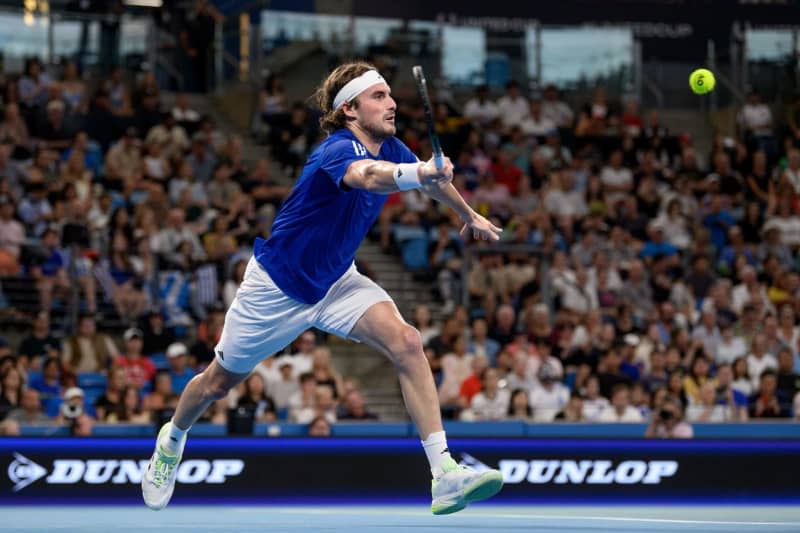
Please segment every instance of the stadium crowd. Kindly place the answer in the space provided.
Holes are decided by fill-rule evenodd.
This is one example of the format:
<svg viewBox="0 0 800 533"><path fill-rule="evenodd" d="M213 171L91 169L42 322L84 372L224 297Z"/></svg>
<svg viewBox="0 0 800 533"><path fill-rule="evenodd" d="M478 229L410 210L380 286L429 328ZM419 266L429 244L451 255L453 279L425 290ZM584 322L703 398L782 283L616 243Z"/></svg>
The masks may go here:
<svg viewBox="0 0 800 533"><path fill-rule="evenodd" d="M688 437L693 423L800 415L800 305L797 249L800 245L800 99L796 99L785 120L775 118L754 90L739 113L740 135L715 137L711 154L699 154L690 136L666 131L656 111L642 112L633 98L619 103L600 87L583 107L572 108L553 86L528 96L512 81L499 99L483 86L462 106L443 92L433 94L442 144L456 165L454 183L470 204L505 228L503 248L461 240L454 215L415 191L390 196L372 237L419 276L435 282L437 305L419 305L411 319L421 332L446 417L467 420L650 422L647 436ZM186 382L208 363L256 236L267 236L276 211L289 191L275 172L295 177L320 136L315 111L288 98L278 77L270 77L260 95L258 115L271 159L244 161L240 136L223 134L180 93L168 109L153 73L131 74L117 68L105 79L88 83L71 62L51 71L32 58L21 73L0 79L0 279L31 279L40 303L28 333L17 346L0 340L0 433L15 434L22 423L66 423L77 434L89 434L94 423L155 423L168 416ZM211 407L202 420L231 425L243 413L252 420L308 423L311 435L326 435L338 420L372 420L357 379L337 374L323 335L308 330L281 355L265 360L241 386ZM431 152L413 85L394 86L399 137L424 159ZM64 329L52 325L77 300L80 317ZM111 314L124 326L117 332L102 327ZM4 314L18 313L6 297Z"/></svg>

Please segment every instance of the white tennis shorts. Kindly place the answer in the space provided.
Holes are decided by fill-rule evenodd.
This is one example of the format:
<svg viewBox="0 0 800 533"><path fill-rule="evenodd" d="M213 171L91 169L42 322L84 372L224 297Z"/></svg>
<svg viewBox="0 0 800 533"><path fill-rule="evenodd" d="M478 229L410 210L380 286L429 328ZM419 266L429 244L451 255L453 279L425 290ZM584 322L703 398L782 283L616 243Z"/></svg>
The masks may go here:
<svg viewBox="0 0 800 533"><path fill-rule="evenodd" d="M248 373L264 359L281 350L305 330L314 327L347 339L361 316L374 304L392 300L385 290L357 271L354 264L333 284L323 299L313 305L300 302L285 294L253 256L248 263L243 280L229 309L226 314L221 337L215 349L216 359L223 368L234 373Z"/></svg>

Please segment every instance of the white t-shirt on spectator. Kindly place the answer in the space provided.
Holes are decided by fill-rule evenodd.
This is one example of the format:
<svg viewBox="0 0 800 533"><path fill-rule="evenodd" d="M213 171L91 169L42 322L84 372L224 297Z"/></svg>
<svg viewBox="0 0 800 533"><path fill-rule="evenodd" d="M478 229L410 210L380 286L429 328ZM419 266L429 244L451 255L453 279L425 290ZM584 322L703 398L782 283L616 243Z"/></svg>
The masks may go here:
<svg viewBox="0 0 800 533"><path fill-rule="evenodd" d="M748 373L750 377L753 389L758 391L761 373L766 370L769 369L777 370L777 360L772 354L766 353L762 356L760 358L751 353L747 358Z"/></svg>
<svg viewBox="0 0 800 533"><path fill-rule="evenodd" d="M759 103L754 105L748 103L743 106L739 114L739 121L747 130L751 130L756 135L771 135L773 122L771 110L765 103Z"/></svg>
<svg viewBox="0 0 800 533"><path fill-rule="evenodd" d="M739 336L734 336L730 343L726 343L722 338L717 345L716 352L715 361L717 365L724 364L732 364L737 358L746 356L748 350L745 341Z"/></svg>
<svg viewBox="0 0 800 533"><path fill-rule="evenodd" d="M552 422L568 403L570 393L566 386L559 382L555 382L549 389L543 386L537 386L531 391L530 398L530 405L533 410L533 418L535 422Z"/></svg>
<svg viewBox="0 0 800 533"><path fill-rule="evenodd" d="M497 107L501 120L506 128L520 124L529 114L529 103L526 98L520 96L513 100L509 95L505 95L497 101Z"/></svg>
<svg viewBox="0 0 800 533"><path fill-rule="evenodd" d="M313 355L300 352L293 354L288 354L282 355L276 358L272 366L276 369L280 369L280 366L285 362L287 362L293 366L293 376L298 377L304 373L311 372L313 365Z"/></svg>
<svg viewBox="0 0 800 533"><path fill-rule="evenodd" d="M537 118L530 116L521 121L520 127L525 135L541 137L546 135L556 129L556 123L540 114L541 115Z"/></svg>
<svg viewBox="0 0 800 533"><path fill-rule="evenodd" d="M551 120L559 127L570 127L574 118L574 113L570 107L565 102L557 100L555 101L544 100L541 105L542 107L542 115Z"/></svg>
<svg viewBox="0 0 800 533"><path fill-rule="evenodd" d="M487 99L485 102L481 103L477 98L473 98L466 103L464 110L464 116L469 120L477 122L482 125L486 125L499 116L499 111L497 105L492 101Z"/></svg>
<svg viewBox="0 0 800 533"><path fill-rule="evenodd" d="M602 169L600 177L602 183L605 185L617 187L627 186L631 187L633 184L633 175L630 169L623 167L616 169L610 166L607 166ZM625 197L626 193L624 192L608 192L607 196L610 202L613 203Z"/></svg>
<svg viewBox="0 0 800 533"><path fill-rule="evenodd" d="M501 420L506 418L508 410L510 398L510 393L508 389L499 389L493 398L487 397L484 392L480 392L473 397L471 403L471 409L473 412L475 420Z"/></svg>
<svg viewBox="0 0 800 533"><path fill-rule="evenodd" d="M752 382L748 379L743 378L739 378L731 384L731 388L739 392L748 397L752 394L753 390Z"/></svg>
<svg viewBox="0 0 800 533"><path fill-rule="evenodd" d="M281 379L268 382L267 387L267 392L274 402L277 409L279 409L288 407L290 398L297 392L299 391L299 382L293 379L288 381Z"/></svg>
<svg viewBox="0 0 800 533"><path fill-rule="evenodd" d="M639 423L644 421L640 411L636 407L628 405L625 409L621 416L612 405L608 405L600 414L596 421L603 423Z"/></svg>
<svg viewBox="0 0 800 533"><path fill-rule="evenodd" d="M583 417L588 421L594 422L598 421L600 414L610 405L607 398L600 396L595 399L583 399Z"/></svg>
<svg viewBox="0 0 800 533"><path fill-rule="evenodd" d="M535 379L526 373L526 375L522 377L514 373L508 374L505 378L507 384L505 388L512 392L518 389L525 390L530 395L531 392L538 384Z"/></svg>
<svg viewBox="0 0 800 533"><path fill-rule="evenodd" d="M707 418L703 418L709 408L702 405L690 405L687 409L686 414L687 420L691 422L703 421L704 422L724 422L732 420L732 411L730 406L726 405L715 405L710 408L710 416Z"/></svg>
<svg viewBox="0 0 800 533"><path fill-rule="evenodd" d="M546 210L551 214L559 216L566 216L577 217L585 215L588 211L584 197L580 192L574 190L567 192L560 189L551 189L545 196L544 203Z"/></svg>
<svg viewBox="0 0 800 533"><path fill-rule="evenodd" d="M770 226L775 227L779 230L781 243L791 247L795 247L800 246L800 217L794 216L780 217L782 216L772 216L764 223L764 229Z"/></svg>

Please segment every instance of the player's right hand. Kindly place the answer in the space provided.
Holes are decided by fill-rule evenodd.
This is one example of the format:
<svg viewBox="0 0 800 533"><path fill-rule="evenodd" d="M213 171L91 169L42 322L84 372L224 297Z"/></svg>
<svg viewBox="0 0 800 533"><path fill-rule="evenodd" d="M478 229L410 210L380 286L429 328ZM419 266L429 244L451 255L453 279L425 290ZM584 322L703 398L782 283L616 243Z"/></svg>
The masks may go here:
<svg viewBox="0 0 800 533"><path fill-rule="evenodd" d="M451 161L448 157L443 157L444 164L441 170L437 170L433 157L422 165L418 171L420 182L424 188L431 187L436 187L440 188L450 183L453 178L453 165Z"/></svg>

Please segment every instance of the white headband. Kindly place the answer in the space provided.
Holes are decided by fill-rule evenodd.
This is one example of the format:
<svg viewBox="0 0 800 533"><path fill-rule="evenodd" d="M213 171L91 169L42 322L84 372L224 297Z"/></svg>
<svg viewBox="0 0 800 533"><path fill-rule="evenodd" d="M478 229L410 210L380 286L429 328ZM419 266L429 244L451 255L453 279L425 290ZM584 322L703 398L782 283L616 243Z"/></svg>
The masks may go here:
<svg viewBox="0 0 800 533"><path fill-rule="evenodd" d="M368 88L373 85L380 83L385 83L385 79L375 70L370 70L365 72L361 75L351 80L340 89L336 95L333 102L333 109L338 110L344 103L352 100Z"/></svg>

